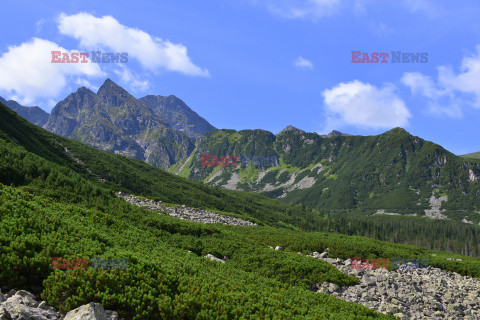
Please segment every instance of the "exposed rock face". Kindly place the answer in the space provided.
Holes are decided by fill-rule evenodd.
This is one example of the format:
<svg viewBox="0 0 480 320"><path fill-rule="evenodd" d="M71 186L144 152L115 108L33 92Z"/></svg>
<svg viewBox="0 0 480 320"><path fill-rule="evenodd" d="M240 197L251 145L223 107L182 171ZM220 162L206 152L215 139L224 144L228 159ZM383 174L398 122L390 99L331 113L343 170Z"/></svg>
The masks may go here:
<svg viewBox="0 0 480 320"><path fill-rule="evenodd" d="M189 137L194 139L198 139L216 128L186 105L182 100L173 95L167 96L159 96L149 95L139 99L152 109L154 113L166 121L168 125L177 131L183 133Z"/></svg>
<svg viewBox="0 0 480 320"><path fill-rule="evenodd" d="M426 209L424 210L426 218L427 217L437 219L447 219L447 218L444 214L440 213L446 210L442 209L440 209L443 201L448 201L448 196L442 196L438 198L436 198L432 193L432 195L429 201L430 203L431 208L430 209Z"/></svg>
<svg viewBox="0 0 480 320"><path fill-rule="evenodd" d="M258 225L255 223L238 218L218 214L214 212L188 207L184 205L180 207L171 207L164 205L160 202L156 202L152 200L138 198L134 196L121 192L120 191L117 195L122 198L131 203L141 207L144 207L151 210L164 212L170 216L185 220L204 223L219 223L229 225L252 226Z"/></svg>
<svg viewBox="0 0 480 320"><path fill-rule="evenodd" d="M390 271L383 269L354 269L350 266L353 262L349 259L345 260L327 258L325 253L314 253L309 256L323 260L333 265L343 272L361 279L361 284L355 286L343 287L327 282L312 285L312 290L334 295L344 300L361 304L384 314L392 314L402 319L478 319L480 315L480 279L465 276L435 268L416 268L410 263L402 266L396 271Z"/></svg>
<svg viewBox="0 0 480 320"><path fill-rule="evenodd" d="M96 94L85 87L80 88L55 106L45 127L48 131L70 138L76 139L102 150L111 152L142 160L159 167L166 168L180 159L188 157L194 147L193 140L185 135L174 130L167 122L157 115L143 102L135 98L108 78Z"/></svg>
<svg viewBox="0 0 480 320"><path fill-rule="evenodd" d="M23 290L16 291L12 290L5 295L0 292L0 320L121 320L118 315L117 312L105 310L101 304L91 303L80 307L67 313L67 315L57 311L52 307L48 305L45 301L39 302L35 295Z"/></svg>
<svg viewBox="0 0 480 320"><path fill-rule="evenodd" d="M474 181L478 180L478 178L475 174L470 168L469 171L469 180L470 182L474 182Z"/></svg>
<svg viewBox="0 0 480 320"><path fill-rule="evenodd" d="M48 122L49 114L37 106L31 107L27 107L21 105L15 101L11 100L6 100L0 96L0 102L8 107L22 117L28 121L38 126L42 127Z"/></svg>

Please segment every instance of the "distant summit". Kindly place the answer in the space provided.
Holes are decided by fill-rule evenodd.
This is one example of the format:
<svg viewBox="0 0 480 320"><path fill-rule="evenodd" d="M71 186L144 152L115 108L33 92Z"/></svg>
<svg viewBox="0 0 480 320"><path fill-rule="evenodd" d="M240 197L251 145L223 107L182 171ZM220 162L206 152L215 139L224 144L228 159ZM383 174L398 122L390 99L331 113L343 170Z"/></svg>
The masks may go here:
<svg viewBox="0 0 480 320"><path fill-rule="evenodd" d="M216 128L189 107L179 98L173 95L166 96L156 95L148 95L139 99L139 100L146 104L154 113L166 121L168 125L177 131L183 133L189 137L194 139L198 139Z"/></svg>
<svg viewBox="0 0 480 320"><path fill-rule="evenodd" d="M328 138L338 136L352 136L349 134L343 133L339 131L335 130L332 130L330 133L321 135L320 136L324 138Z"/></svg>
<svg viewBox="0 0 480 320"><path fill-rule="evenodd" d="M277 135L281 135L287 132L291 131L296 134L301 133L306 133L306 132L291 125L288 125L288 126L278 133Z"/></svg>
<svg viewBox="0 0 480 320"><path fill-rule="evenodd" d="M6 100L0 96L0 103L4 104L9 108L28 121L38 126L42 127L46 124L48 120L49 114L37 106L29 107L23 106L15 101L11 100Z"/></svg>

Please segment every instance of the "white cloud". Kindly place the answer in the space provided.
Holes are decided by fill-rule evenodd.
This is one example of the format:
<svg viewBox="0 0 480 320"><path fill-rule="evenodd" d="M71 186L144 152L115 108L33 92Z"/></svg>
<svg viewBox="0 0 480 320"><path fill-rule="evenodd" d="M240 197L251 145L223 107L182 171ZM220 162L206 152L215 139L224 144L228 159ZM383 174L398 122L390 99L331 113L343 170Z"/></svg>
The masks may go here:
<svg viewBox="0 0 480 320"><path fill-rule="evenodd" d="M313 69L314 66L312 62L311 61L300 56L294 61L294 65L297 67L305 69Z"/></svg>
<svg viewBox="0 0 480 320"><path fill-rule="evenodd" d="M453 117L460 117L462 114L462 108L468 106L476 108L480 108L480 45L478 45L476 54L464 58L459 72L455 73L451 67L445 66L438 67L438 74L436 82L430 77L417 72L411 73L405 73L402 78L402 83L411 89L412 94L422 96L427 99L430 112L439 115L445 115Z"/></svg>
<svg viewBox="0 0 480 320"><path fill-rule="evenodd" d="M337 10L342 0L261 0L254 2L265 7L272 13L285 18L293 19L298 18L315 19L332 14Z"/></svg>
<svg viewBox="0 0 480 320"><path fill-rule="evenodd" d="M0 92L9 97L15 97L19 103L28 105L33 103L39 98L49 99L56 97L66 85L68 79L84 76L104 76L98 65L89 63L51 63L52 58L51 51L71 52L50 41L33 37L31 41L20 44L22 45L8 47L8 51L3 53L0 57Z"/></svg>
<svg viewBox="0 0 480 320"><path fill-rule="evenodd" d="M384 37L390 36L395 33L395 30L384 23L382 22L381 21L378 25L374 25L374 32L377 36Z"/></svg>
<svg viewBox="0 0 480 320"><path fill-rule="evenodd" d="M422 12L431 17L436 17L441 14L441 11L439 7L438 7L432 2L428 0L404 0L403 3L409 8L412 13L421 12Z"/></svg>
<svg viewBox="0 0 480 320"><path fill-rule="evenodd" d="M263 7L273 14L284 18L293 19L307 19L315 21L320 18L338 13L342 9L348 8L356 15L363 15L367 13L367 6L375 6L376 3L380 3L380 0L250 0L250 2ZM436 4L429 0L401 0L400 3L412 13L420 12L432 17L437 17L443 13L441 9Z"/></svg>
<svg viewBox="0 0 480 320"><path fill-rule="evenodd" d="M327 129L344 125L350 125L362 128L390 128L400 126L406 126L411 115L403 100L397 96L394 92L396 88L390 84L386 84L382 88L378 88L370 84L357 80L351 82L341 83L331 89L327 89L323 91L324 102L327 112Z"/></svg>
<svg viewBox="0 0 480 320"><path fill-rule="evenodd" d="M36 32L39 33L42 31L43 27L44 23L45 25L46 20L42 18L43 19L38 20L35 24Z"/></svg>
<svg viewBox="0 0 480 320"><path fill-rule="evenodd" d="M194 76L209 76L208 70L202 69L194 64L188 56L187 49L183 44L175 44L167 40L156 38L141 30L124 26L111 16L104 16L99 18L87 13L81 13L73 15L67 15L62 13L58 20L60 33L73 37L80 40L80 45L91 50L95 50L99 48L107 48L116 52L127 52L129 59L132 58L138 59L144 68L154 71L162 68L170 71L174 71Z"/></svg>
<svg viewBox="0 0 480 320"><path fill-rule="evenodd" d="M91 84L88 80L81 78L79 78L75 80L75 83L78 85L83 86L90 89L91 90L96 92L97 90L98 92L99 87Z"/></svg>
<svg viewBox="0 0 480 320"><path fill-rule="evenodd" d="M135 91L143 91L147 90L150 86L148 80L138 80L139 76L135 73L126 67L125 66L121 66L120 70L114 70L114 71L120 78L121 84L123 85L127 85L127 84Z"/></svg>

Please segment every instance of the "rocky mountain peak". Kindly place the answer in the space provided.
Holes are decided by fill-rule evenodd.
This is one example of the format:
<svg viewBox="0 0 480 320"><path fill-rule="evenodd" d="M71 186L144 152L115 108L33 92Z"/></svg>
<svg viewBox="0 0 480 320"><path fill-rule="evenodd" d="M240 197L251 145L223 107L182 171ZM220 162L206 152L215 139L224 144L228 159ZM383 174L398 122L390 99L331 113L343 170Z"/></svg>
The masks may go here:
<svg viewBox="0 0 480 320"><path fill-rule="evenodd" d="M108 78L100 87L97 92L97 95L100 97L108 95L118 95L116 94L125 95L130 95L127 91L117 84Z"/></svg>
<svg viewBox="0 0 480 320"><path fill-rule="evenodd" d="M117 106L121 105L125 100L134 99L127 91L117 84L110 79L106 79L105 81L99 89L97 93L98 98L102 101Z"/></svg>
<svg viewBox="0 0 480 320"><path fill-rule="evenodd" d="M295 127L291 125L289 125L286 127L276 135L280 135L283 134L289 131L291 131L295 133L304 133L306 132L302 130Z"/></svg>
<svg viewBox="0 0 480 320"><path fill-rule="evenodd" d="M194 139L198 139L207 133L216 129L216 128L185 104L186 103L174 95L165 96L155 95L148 95L138 100L146 104L154 113L163 119L173 128L177 131L181 132Z"/></svg>
<svg viewBox="0 0 480 320"><path fill-rule="evenodd" d="M392 129L384 133L402 134L405 134L410 135L410 133L403 128L399 127L396 127Z"/></svg>

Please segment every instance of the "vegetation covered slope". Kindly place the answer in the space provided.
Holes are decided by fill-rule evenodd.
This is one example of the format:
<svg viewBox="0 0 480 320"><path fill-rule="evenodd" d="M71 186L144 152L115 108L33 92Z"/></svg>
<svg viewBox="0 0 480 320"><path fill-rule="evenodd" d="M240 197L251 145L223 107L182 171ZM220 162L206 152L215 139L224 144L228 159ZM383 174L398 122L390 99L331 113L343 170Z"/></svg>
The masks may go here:
<svg viewBox="0 0 480 320"><path fill-rule="evenodd" d="M476 153L465 154L467 155L462 155L462 157L467 158L471 158L480 159L480 152L474 152Z"/></svg>
<svg viewBox="0 0 480 320"><path fill-rule="evenodd" d="M0 182L9 185L43 185L45 180L55 181L54 175L50 176L31 161L24 163L19 162L18 158L27 159L35 155L60 166L65 170L70 170L108 190L121 191L170 203L185 204L191 207L201 207L219 212L231 212L249 218L260 219L265 225L301 230L336 232L351 235L367 236L381 240L418 245L426 248L451 251L476 256L480 255L480 227L452 221L426 221L420 218L358 215L357 211L332 212L311 210L301 205L296 206L270 199L260 195L211 187L173 175L140 161L100 151L73 140L64 138L37 127L20 118L10 110L0 105L0 130L3 134L5 146L17 146L25 149L26 155L9 155L8 149L3 149L0 168ZM61 196L47 188L43 188L49 197L60 200ZM73 192L64 199L80 199L83 197Z"/></svg>
<svg viewBox="0 0 480 320"><path fill-rule="evenodd" d="M293 127L276 135L264 130L218 130L211 132L198 141L193 154L181 164L170 169L180 175L195 180L231 189L253 191L288 202L300 203L312 208L331 210L360 209L373 213L380 209L394 213L424 215L432 210L432 216L446 216L457 220L466 219L475 223L480 222L480 167L478 161L471 161L454 155L438 145L411 135L399 127L377 136L341 136L323 137L313 133L306 133ZM239 156L250 155L249 161L242 161L240 166L202 166L202 154Z"/></svg>
<svg viewBox="0 0 480 320"><path fill-rule="evenodd" d="M116 310L127 319L237 319L254 318L277 319L392 319L361 306L339 300L335 297L309 291L310 285L327 281L343 285L356 284L358 280L341 273L325 262L299 255L295 252L323 251L329 246L333 256L343 257L358 256L369 258L399 256L407 258L431 257L432 251L410 246L390 244L362 237L347 237L334 234L310 233L267 227L234 227L219 225L205 225L179 220L134 206L115 196L112 183L100 182L94 175L90 180L84 164L73 161L60 145L69 141L30 125L0 105L0 236L0 285L27 289L32 285L41 285L43 299L65 312L91 301L102 303L107 309ZM128 259L127 269L79 269L53 270L51 262L55 256L66 260L102 258L107 259ZM438 256L431 261L431 265L473 276L480 277L479 259L437 252ZM89 148L98 157L104 154L112 159L111 166L121 165L126 159ZM202 258L209 253L218 257L229 256L229 260L222 264ZM278 245L288 248L285 252L270 250L266 245ZM461 257L464 261L448 261L445 257ZM185 184L193 188L194 183L184 180Z"/></svg>

